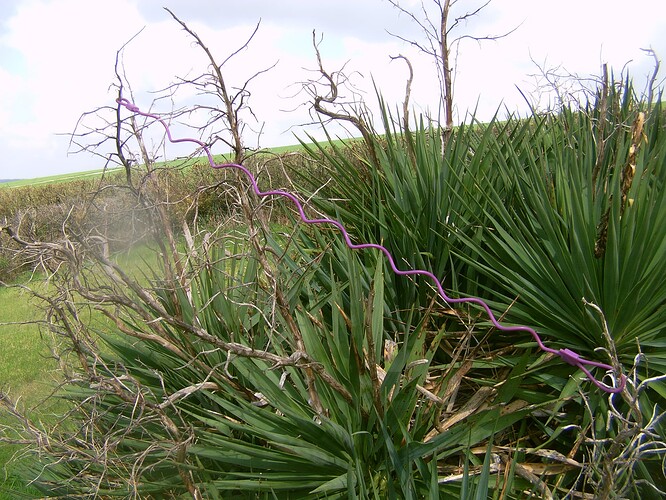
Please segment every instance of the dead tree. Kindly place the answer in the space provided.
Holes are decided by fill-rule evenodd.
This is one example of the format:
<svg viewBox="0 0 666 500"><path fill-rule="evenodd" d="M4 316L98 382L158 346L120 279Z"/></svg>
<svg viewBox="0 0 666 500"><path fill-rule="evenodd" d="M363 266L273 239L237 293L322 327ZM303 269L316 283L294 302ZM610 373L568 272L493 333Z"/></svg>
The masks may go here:
<svg viewBox="0 0 666 500"><path fill-rule="evenodd" d="M359 93L352 85L344 67L339 70L331 72L324 68L319 47L324 37L317 38L313 29L312 41L317 61L317 69L315 70L319 77L302 83L304 91L308 94L312 104L312 109L316 114L320 123L325 124L333 121L350 123L359 131L368 150L372 164L377 166L378 162L373 131L369 122L367 109ZM343 87L351 93L351 98L346 98L339 93Z"/></svg>
<svg viewBox="0 0 666 500"><path fill-rule="evenodd" d="M166 280L184 280L184 267L178 256L176 237L167 205L176 203L181 200L169 200L165 197L158 177L161 169L156 163L156 149L149 149L145 135L146 128L150 123L133 115L122 117L122 105L116 101L115 106L103 106L82 114L70 139L70 149L75 153L87 153L105 159L105 169L120 167L124 173L125 182L111 181L100 187L99 191L92 194L89 202L93 204L102 191L107 190L129 193L135 205L124 213L125 217L130 220L140 217L145 220L144 226L152 241L158 245L164 257ZM134 96L122 62L123 52L141 32L135 35L117 51L114 66L115 80L111 87L116 91L117 101L122 99L134 100ZM157 141L157 148L164 145L165 139L164 133ZM85 241L89 235L78 235L78 240ZM98 234L95 238L104 238L107 236ZM95 125L87 125L90 121Z"/></svg>
<svg viewBox="0 0 666 500"><path fill-rule="evenodd" d="M194 39L196 43L205 53L210 63L209 71L194 79L190 80L181 79L177 85L186 84L195 87L201 95L213 96L223 107L198 105L194 110L207 110L210 114L210 119L202 129L220 121L225 124L224 128L230 137L226 137L218 132L211 135L210 146L217 140L220 140L230 147L233 153L234 162L240 164L245 159L247 149L243 142L243 132L246 125L241 115L245 113L254 115L247 102L251 95L249 88L250 83L256 78L274 68L277 62L268 67L257 72L245 80L241 86L236 88L229 87L222 71L223 66L231 59L247 49L255 36L260 26L260 22L257 23L252 33L243 44L220 63L216 59L211 51L196 32L170 10L165 8L175 21L179 23L185 32Z"/></svg>
<svg viewBox="0 0 666 500"><path fill-rule="evenodd" d="M101 485L109 478L123 478L129 490L140 484L141 475L169 457L175 464L183 486L195 500L203 497L193 478L186 450L193 441L193 431L172 407L176 401L200 390L216 390L216 380L238 386L225 366L206 367L203 360L208 352L197 352L193 346L196 342L212 344L214 350L227 353L227 364L235 357L254 358L285 367L292 366L304 371L311 408L320 416L324 411L314 381L319 378L351 401L351 397L307 352L283 284L278 283L277 261L280 257L271 252L261 234L269 231L266 220L257 216L257 203L242 186L236 190L245 219L249 241L265 279L256 280L275 304L267 310L278 311L291 345L291 354L281 355L234 342L224 341L200 327L196 314L190 318L178 307L165 309L158 296L172 296L174 305L180 300L190 301L191 310L196 310L195 300L191 297L190 278L175 243L176 236L159 197L159 184L151 185L156 167L144 140L145 128L153 122L121 110L121 99L132 99L131 90L121 70L121 48L115 60L118 106L105 106L86 114L83 118L103 119L102 124L87 128L80 121L71 141L79 151L104 157L109 164L122 167L126 178L126 187L152 216L156 236L165 232L167 243L155 251L163 260L166 273L155 287L133 277L109 256L105 242L92 234L56 242L28 241L10 227L3 224L0 229L17 244L41 256L50 267L58 294L54 297L46 297L52 320L47 324L70 348L79 361L80 370L66 377L64 383L81 384L92 389L91 397L71 410L71 414L86 411L87 404L110 396L132 408L130 421L116 426L97 425L104 416L92 413L83 424L81 435L59 434L35 426L4 393L0 391L0 407L10 412L22 426L13 442L33 445L51 457L56 464L67 460L85 464L88 457L95 456L90 470L81 470L68 480L73 484L94 486L97 479ZM170 395L158 404L159 396L121 367L108 366L95 345L91 325L77 312L78 307L100 311L117 329L117 333L138 342L151 343L167 351L185 368L198 367L209 373L207 378ZM219 97L218 107L208 107L212 117L202 130L216 122L231 140L214 133L208 145L220 138L233 149L235 163L246 160L241 113L247 109L248 85L258 72L235 91L230 91L220 65L198 35L170 11L174 18L208 55L212 71L195 80L181 80L177 85L192 84L201 91ZM164 429L164 439L150 443L145 453L129 456L114 452L118 442L134 431L143 436L155 421ZM187 257L193 260L192 267L210 265L190 247ZM188 341L178 344L171 329L186 329ZM133 331L125 320L134 317L146 326ZM258 397L246 391L247 401L259 401ZM137 181L136 171L144 168L145 176ZM274 318L265 318L266 322L276 324L278 313ZM168 90L175 93L179 86L171 86ZM66 362L68 370L75 363Z"/></svg>
<svg viewBox="0 0 666 500"><path fill-rule="evenodd" d="M397 38L414 46L422 52L434 58L436 65L439 83L440 106L443 111L445 124L442 130L443 149L450 136L453 126L454 88L455 60L452 61L452 51L457 52L461 42L467 39L479 42L483 41L498 40L511 34L516 28L500 35L474 35L460 32L463 24L477 16L489 5L492 0L487 0L479 6L468 11L457 13L457 6L460 0L431 0L429 9L421 0L419 12L411 10L404 6L397 0L387 0L391 5L410 18L422 31L425 36L425 41L411 40L399 34L389 33Z"/></svg>

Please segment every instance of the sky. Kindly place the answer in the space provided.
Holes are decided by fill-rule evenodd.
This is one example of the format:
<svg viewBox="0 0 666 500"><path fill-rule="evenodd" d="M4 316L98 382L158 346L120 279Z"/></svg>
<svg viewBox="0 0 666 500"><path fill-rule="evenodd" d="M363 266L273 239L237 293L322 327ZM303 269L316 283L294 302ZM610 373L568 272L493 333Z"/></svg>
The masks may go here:
<svg viewBox="0 0 666 500"><path fill-rule="evenodd" d="M293 144L308 134L320 139L324 135L311 110L311 99L302 84L316 76L317 65L311 34L316 30L324 68L332 72L343 68L353 89L340 92L347 100L361 95L376 118L377 87L392 110L402 106L407 70L404 62L390 58L402 53L414 66L411 113L437 115L438 82L432 59L398 37L424 43L426 38L414 22L383 0L0 0L0 179L32 178L102 168L105 160L89 153L77 153L69 134L97 127L104 117L83 114L116 103L114 64L117 51L127 43L120 58L138 107L168 116L175 108L207 102L191 88L182 88L168 98L155 100L160 91L180 79L194 78L208 69L204 54L164 9L165 5L197 32L220 62L243 46L260 20L259 28L250 45L222 67L229 87L236 88L259 72L249 85L251 113L244 113L246 145L267 147ZM557 0L493 0L479 15L460 25L455 35L489 36L512 32L502 39L480 42L465 38L455 49L456 72L454 94L456 121L468 119L471 112L484 121L499 111L526 114L529 108L522 94L541 98L540 107L554 105L553 97L534 75L545 69L587 77L599 74L604 62L617 74L628 70L640 92L655 63L642 49L651 48L662 58L666 57L666 2L662 0ZM182 147L160 147L159 130L153 126L148 141L156 156L170 158L188 153ZM479 6L479 0L458 0L455 16ZM177 136L193 136L183 116L173 130ZM418 14L421 0L400 0L400 4ZM332 135L346 135L343 129L330 127ZM213 153L229 152L218 142ZM111 151L110 145L97 151L103 154ZM666 72L662 67L660 82Z"/></svg>

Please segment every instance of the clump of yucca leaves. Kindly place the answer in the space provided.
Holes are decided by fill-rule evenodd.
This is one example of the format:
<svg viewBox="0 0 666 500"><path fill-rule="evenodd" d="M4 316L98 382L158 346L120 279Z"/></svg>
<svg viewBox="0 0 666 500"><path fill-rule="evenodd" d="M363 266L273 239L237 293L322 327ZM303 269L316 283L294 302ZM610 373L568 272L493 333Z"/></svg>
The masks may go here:
<svg viewBox="0 0 666 500"><path fill-rule="evenodd" d="M312 149L313 155L324 161L334 181L313 200L329 215L338 215L359 241L382 242L403 266L430 269L455 293L484 296L505 321L536 326L549 344L623 366L631 378L625 393L609 398L566 364L536 352L532 339L495 333L477 309L447 307L426 282L393 276L377 253L349 251L334 230L300 226L279 237L246 216L244 234L231 233L225 226L187 238L188 247L174 271L168 257L152 276L134 278L93 246L86 248L93 262L76 258L77 244L58 247L60 295L50 298L52 331L75 356L62 359L67 378L63 394L72 411L53 430L28 422L4 396L4 405L19 421L13 439L35 442L35 463L26 474L45 496L77 497L310 498L508 498L612 495L649 497L664 480L661 464L664 450L658 403L663 403L663 352L665 283L658 276L664 262L666 141L660 108L643 110L626 88L601 117L596 109L471 125L455 130L443 153L438 136L422 123L415 131L394 130L386 112L387 134L374 145L378 164L340 149ZM626 194L619 174L627 165L637 113L648 112L643 131L648 139L635 146L635 173ZM608 219L603 256L594 257L604 215ZM241 196L245 215L258 213L251 199ZM91 315L91 309L106 315L106 322Z"/></svg>
<svg viewBox="0 0 666 500"><path fill-rule="evenodd" d="M66 302L53 297L52 328L76 355L79 367L71 371L63 394L72 409L54 430L26 422L6 399L4 404L24 425L19 437L38 441L36 460L26 472L45 497L163 497L167 496L304 498L371 497L419 498L487 491L491 471L498 471L493 443L534 409L523 404L499 405L511 399L516 380L497 391L476 380L463 382L454 366L431 365L444 337L456 334L436 326L431 314L403 312L399 335L388 339L383 260L369 266L324 231L295 234L301 244L289 248L269 237L270 254L281 256L267 269L265 248L253 251L229 236L204 245L197 258L190 248L191 270L184 285L156 278L152 287L141 285L111 261L99 255L99 268L69 268L77 276L66 289ZM95 332L101 323L84 318L92 305L115 323ZM452 395L462 386L477 388L480 396L463 404Z"/></svg>
<svg viewBox="0 0 666 500"><path fill-rule="evenodd" d="M382 241L404 266L430 270L460 296L482 296L507 323L534 326L552 347L569 347L587 357L620 366L633 377L627 393L610 398L580 380L580 374L564 363L550 363L536 352L524 370L516 397L531 403L557 401L547 421L532 420L528 436L536 429L548 436L548 446L590 465L573 483L565 473L550 484L593 492L603 495L649 495L665 480L662 463L666 450L660 420L665 394L666 281L659 270L666 266L666 127L660 101L649 106L636 100L628 80L599 89L596 101L586 108L485 123L473 123L456 128L443 150L437 132L423 122L406 134L382 103L385 135L374 144L378 164L351 157L345 148L310 147L312 154L324 155L332 181L314 202L325 212L338 214L360 241ZM494 334L488 338L489 352L500 352L487 365L519 367L522 351L509 346L534 347L532 338ZM434 292L424 284L387 276L395 293L389 306L396 314L415 303L425 305ZM633 433L651 441L638 452L626 437ZM486 321L478 311L464 311L479 327ZM621 399L626 420L619 424L617 402ZM617 460L616 466L604 469L595 461L610 462Z"/></svg>

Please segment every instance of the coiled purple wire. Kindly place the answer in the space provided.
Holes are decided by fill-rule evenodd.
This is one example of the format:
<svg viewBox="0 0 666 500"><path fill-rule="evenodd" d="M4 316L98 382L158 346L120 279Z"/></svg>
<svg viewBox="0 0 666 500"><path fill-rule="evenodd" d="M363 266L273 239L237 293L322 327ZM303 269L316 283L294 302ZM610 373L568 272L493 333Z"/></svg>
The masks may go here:
<svg viewBox="0 0 666 500"><path fill-rule="evenodd" d="M155 120L162 124L171 143L190 142L196 144L204 150L207 156L210 166L215 169L232 168L242 171L249 179L255 193L260 197L273 196L281 196L290 199L296 207L303 222L310 224L329 224L334 226L341 232L348 247L352 249L377 249L385 255L391 268L396 274L404 276L413 275L421 275L426 276L434 282L441 297L449 304L472 303L482 307L486 312L492 324L499 330L506 332L527 332L532 335L541 350L561 357L563 361L582 370L593 383L600 389L609 393L619 393L624 389L626 382L626 376L622 373L617 387L611 387L596 379L585 365L601 368L612 371L613 367L607 364L585 359L575 352L567 348L557 350L545 346L540 337L534 329L526 326L504 326L498 322L490 308L482 299L473 297L461 298L450 298L444 290L438 278L432 273L426 270L400 270L397 266L391 253L384 247L378 244L369 243L361 244L354 244L344 226L338 221L326 218L310 219L305 215L303 207L298 199L290 193L279 190L260 191L253 174L242 165L230 163L220 164L216 163L208 146L203 142L193 138L186 138L174 139L171 135L169 126L157 115L141 111L136 105L124 98L119 98L116 102L132 112Z"/></svg>

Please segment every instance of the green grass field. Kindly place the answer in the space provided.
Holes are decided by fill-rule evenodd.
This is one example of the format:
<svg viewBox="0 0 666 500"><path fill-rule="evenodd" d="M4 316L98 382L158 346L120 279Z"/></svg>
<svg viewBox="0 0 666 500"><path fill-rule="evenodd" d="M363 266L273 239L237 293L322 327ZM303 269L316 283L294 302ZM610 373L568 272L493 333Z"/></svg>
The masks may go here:
<svg viewBox="0 0 666 500"><path fill-rule="evenodd" d="M66 182L90 178L99 177L103 174L108 173L113 173L121 171L122 167L117 167L106 170L100 169L64 174L53 175L39 178L14 180L0 183L0 189L4 187L8 188L34 185L35 186ZM303 146L301 144L268 148L257 151L257 154L279 155L289 153L297 152L303 150ZM203 156L186 160L182 159L178 159L165 162L158 162L157 166L161 168L175 166L182 167L207 161ZM214 160L218 163L222 163L230 160L226 155L214 155ZM335 145L343 145L343 140L332 140L331 143Z"/></svg>
<svg viewBox="0 0 666 500"><path fill-rule="evenodd" d="M20 285L0 287L0 389L29 414L39 415L39 420L47 424L63 412L62 403L55 399L44 402L47 397L52 394L60 379L59 366L51 354L50 347L52 341L42 322L46 313L31 293ZM29 457L14 459L22 451L20 447L0 443L0 500L14 500L20 493L30 494L30 488L23 485L17 474L24 459L30 461ZM143 271L154 266L155 254L146 247L137 247L132 252L119 254L116 259L129 273L141 280L145 279ZM26 285L40 293L48 293L48 284L37 275ZM9 416L0 411L0 426L16 424ZM93 321L108 322L100 313L94 313ZM16 283L24 283L31 276L25 273Z"/></svg>
<svg viewBox="0 0 666 500"><path fill-rule="evenodd" d="M43 316L28 291L15 287L2 287L0 291L0 351L2 355L0 366L0 389L6 393L22 407L32 408L49 395L55 386L57 365L50 355L48 344L41 335L39 325L30 322ZM20 447L0 444L0 499L17 498L13 495L23 492L28 493L29 489L21 486L15 474L22 461L11 462L12 456L20 451ZM9 418L0 415L0 425L13 425ZM15 488L18 483L18 490L11 494L3 493L2 488ZM31 283L33 287L45 288L44 283ZM33 410L42 412L44 408Z"/></svg>
<svg viewBox="0 0 666 500"><path fill-rule="evenodd" d="M44 400L53 393L60 379L58 364L51 355L50 346L52 341L43 324L38 323L45 317L45 312L29 291L19 284L27 281L30 275L24 274L11 286L0 286L0 390L8 395L30 414L38 414L41 421L47 424L63 412L62 403L54 399L44 404ZM17 474L24 460L30 460L30 457L20 457L21 447L0 443L0 500L13 500L24 493L30 498L31 490L21 482ZM115 259L129 275L144 283L157 267L156 253L144 244L118 254ZM43 294L48 294L48 284L37 274L27 284L31 289ZM17 424L0 410L0 426ZM101 324L110 322L100 313L93 312L92 321Z"/></svg>
<svg viewBox="0 0 666 500"><path fill-rule="evenodd" d="M2 287L0 291L0 350L3 354L0 366L0 386L5 392L9 391L14 398L19 397L31 402L36 400L48 391L48 371L55 368L55 363L49 359L49 352L47 345L40 333L39 325L31 322L43 316L38 306L27 290L15 287ZM32 287L45 288L44 283L31 283Z"/></svg>
<svg viewBox="0 0 666 500"><path fill-rule="evenodd" d="M39 323L45 316L45 312L29 291L17 286L0 287L0 351L1 355L0 370L0 390L6 394L30 415L38 415L38 420L47 425L64 413L63 403L56 398L45 401L54 391L61 377L58 364L51 354L50 347L52 340ZM32 490L22 482L18 475L24 461L32 458L21 456L21 447L0 443L0 500L12 500L23 494L30 498ZM140 268L145 264L147 252L143 249L139 249L133 255L124 254L118 257L119 263L138 275L142 274ZM42 293L48 293L48 284L37 279L28 283L31 288ZM13 426L17 423L0 410L0 426ZM95 321L106 322L104 317L95 313Z"/></svg>

